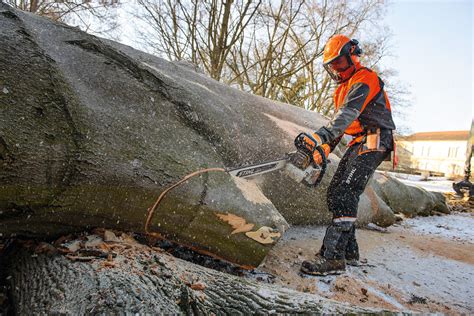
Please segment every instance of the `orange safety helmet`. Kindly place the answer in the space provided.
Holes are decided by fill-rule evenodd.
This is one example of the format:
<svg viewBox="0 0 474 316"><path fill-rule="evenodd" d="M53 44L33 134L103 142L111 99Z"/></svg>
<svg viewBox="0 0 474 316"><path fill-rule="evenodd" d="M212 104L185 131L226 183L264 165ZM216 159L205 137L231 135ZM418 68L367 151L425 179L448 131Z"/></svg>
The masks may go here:
<svg viewBox="0 0 474 316"><path fill-rule="evenodd" d="M355 73L356 69L355 64L359 62L358 57L361 55L362 51L358 45L358 41L354 39L350 40L347 36L340 34L336 34L329 39L325 46L323 56L323 65L327 72L328 72L332 79L339 83L346 81ZM331 64L336 63L345 65L343 69L336 68ZM346 63L343 59L344 59L348 62Z"/></svg>

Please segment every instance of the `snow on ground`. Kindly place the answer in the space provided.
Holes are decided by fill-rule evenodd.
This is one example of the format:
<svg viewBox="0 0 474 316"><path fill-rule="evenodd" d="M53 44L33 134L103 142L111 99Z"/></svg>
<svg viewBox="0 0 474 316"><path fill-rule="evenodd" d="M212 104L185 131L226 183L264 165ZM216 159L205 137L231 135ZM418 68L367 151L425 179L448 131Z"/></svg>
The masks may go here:
<svg viewBox="0 0 474 316"><path fill-rule="evenodd" d="M316 293L325 297L360 306L383 308L390 310L407 311L426 313L439 313L451 315L474 314L474 246L474 213L456 213L449 215L406 219L400 223L388 228L386 233L363 229L358 229L356 233L362 257L368 261L359 267L348 267L347 272L341 275L321 277L301 275L299 271L302 260L311 260L319 249L325 232L325 227L308 226L304 227L293 226L289 229L271 251L259 269L274 276L275 283L304 292Z"/></svg>
<svg viewBox="0 0 474 316"><path fill-rule="evenodd" d="M474 213L458 213L447 216L441 216L419 217L407 219L400 224L412 230L417 233L425 235L429 235L447 238L458 241L462 241L474 244Z"/></svg>
<svg viewBox="0 0 474 316"><path fill-rule="evenodd" d="M381 173L387 174L397 179L403 183L407 185L414 186L418 186L428 191L439 192L444 192L442 193L448 192L455 193L452 187L453 181L449 180L444 177L429 177L425 182L422 176L402 173L390 172L385 172L385 171Z"/></svg>

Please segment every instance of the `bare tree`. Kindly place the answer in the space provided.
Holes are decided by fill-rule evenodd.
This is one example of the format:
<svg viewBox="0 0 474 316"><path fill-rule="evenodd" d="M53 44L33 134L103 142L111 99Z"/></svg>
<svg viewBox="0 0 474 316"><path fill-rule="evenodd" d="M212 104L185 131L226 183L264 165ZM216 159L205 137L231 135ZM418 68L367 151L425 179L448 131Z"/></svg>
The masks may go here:
<svg viewBox="0 0 474 316"><path fill-rule="evenodd" d="M307 44L311 42L311 38L297 46L292 39L292 32L295 25L302 22L300 14L304 1L300 0L291 0L287 2L282 1L276 7L275 2L267 2L261 8L253 26L254 35L248 43L242 42L240 46L235 46L232 52L232 58L227 62L234 75L226 81L231 84L236 81L248 80L245 84L253 93L274 99L279 99L283 95L292 95L282 91L295 76L302 78L296 74L302 70L304 65L296 58L298 53L305 48Z"/></svg>
<svg viewBox="0 0 474 316"><path fill-rule="evenodd" d="M334 112L334 104L332 98L335 84L322 67L322 55L325 43L333 34L340 33L361 39L363 51L362 63L380 73L386 82L386 88L395 107L395 115L403 117L403 109L409 105L410 94L408 89L396 79L396 70L380 68L380 61L390 55L390 41L392 33L381 23L385 7L383 1L371 0L350 2L343 0L330 1L324 0L294 0L283 2L267 1L262 4L254 21L247 31L252 30L253 34L247 34L231 52L231 57L227 62L232 75L225 78L227 82L253 93L316 111L328 117Z"/></svg>
<svg viewBox="0 0 474 316"><path fill-rule="evenodd" d="M216 0L208 1L192 0L188 1L174 0L137 0L145 10L135 15L151 26L154 32L151 34L145 31L142 35L154 48L157 53L171 60L188 60L204 69L213 79L220 80L231 48L242 38L245 29L253 18L262 0L253 1L235 0L220 1Z"/></svg>
<svg viewBox="0 0 474 316"><path fill-rule="evenodd" d="M330 112L332 104L331 97L334 85L321 66L322 62L321 58L325 42L328 38L336 33L344 33L350 36L361 30L365 23L376 20L380 17L381 2L377 0L360 2L350 5L345 0L331 1L292 0L278 3L278 8L275 1L269 1L262 5L253 26L256 33L263 28L266 32L257 36L252 36L248 41L242 40L240 45L234 47L231 58L228 62L229 67L233 72L234 76L229 78L228 82L232 84L237 83L241 88L245 87L250 91L256 94L290 103L326 114Z"/></svg>
<svg viewBox="0 0 474 316"><path fill-rule="evenodd" d="M97 34L101 34L109 32L117 27L117 25L114 14L109 9L115 8L119 5L119 0L102 0L98 1L84 0L62 1L40 0L4 0L4 2L16 8L43 16L68 24L77 26L85 31Z"/></svg>

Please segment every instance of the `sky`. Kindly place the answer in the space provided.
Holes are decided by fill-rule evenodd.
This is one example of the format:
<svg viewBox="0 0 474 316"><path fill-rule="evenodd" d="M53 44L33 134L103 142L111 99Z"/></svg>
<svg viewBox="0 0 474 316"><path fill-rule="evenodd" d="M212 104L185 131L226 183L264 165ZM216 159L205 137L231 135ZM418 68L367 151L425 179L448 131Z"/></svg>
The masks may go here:
<svg viewBox="0 0 474 316"><path fill-rule="evenodd" d="M395 122L406 125L414 132L458 130L466 130L470 129L473 112L474 89L473 76L474 71L473 62L473 22L474 10L472 1L441 1L426 1L396 0L388 4L385 20L393 33L392 45L394 58L388 58L382 62L382 66L389 66L398 70L398 79L409 87L412 94L411 107L406 110L406 117L404 122Z"/></svg>

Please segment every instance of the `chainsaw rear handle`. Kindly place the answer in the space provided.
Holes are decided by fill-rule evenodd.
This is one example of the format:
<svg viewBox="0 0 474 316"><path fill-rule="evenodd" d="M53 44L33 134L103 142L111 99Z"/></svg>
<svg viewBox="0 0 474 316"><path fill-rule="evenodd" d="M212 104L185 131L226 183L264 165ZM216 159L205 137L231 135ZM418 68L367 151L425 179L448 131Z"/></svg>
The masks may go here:
<svg viewBox="0 0 474 316"><path fill-rule="evenodd" d="M327 168L327 158L323 149L319 146L318 146L314 149L317 150L319 152L322 158L321 170L319 175L315 182L310 186L314 187L317 186L322 180ZM312 158L313 157L311 153L311 160ZM315 164L313 160L313 164Z"/></svg>

